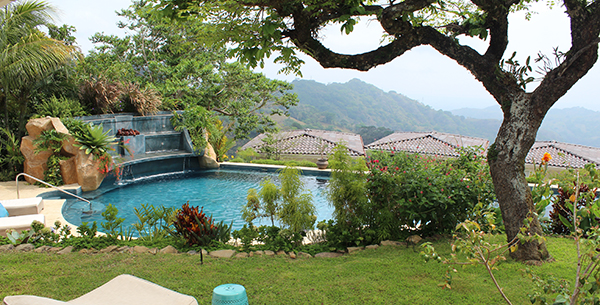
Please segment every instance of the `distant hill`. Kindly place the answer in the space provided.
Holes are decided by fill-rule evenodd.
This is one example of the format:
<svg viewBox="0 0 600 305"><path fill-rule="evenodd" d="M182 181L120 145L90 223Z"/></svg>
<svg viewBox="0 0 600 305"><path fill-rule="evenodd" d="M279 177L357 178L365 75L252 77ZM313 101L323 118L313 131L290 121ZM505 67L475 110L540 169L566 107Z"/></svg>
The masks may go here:
<svg viewBox="0 0 600 305"><path fill-rule="evenodd" d="M538 133L537 140L550 140L596 147L600 147L600 112L578 107L558 109L550 109L544 120ZM451 110L453 114L476 119L496 119L499 123L502 118L502 113L499 106L492 106L482 109L464 108L455 110Z"/></svg>
<svg viewBox="0 0 600 305"><path fill-rule="evenodd" d="M498 105L482 109L464 108L451 111L437 110L393 91L385 92L375 86L354 78L346 83L338 83L324 84L309 80L297 80L292 83L300 101L299 105L290 109L291 117L280 122L287 128L292 129L307 128L362 132L368 131L381 133L385 129L396 131L438 131L484 138L493 141L501 124L502 113ZM600 113L582 108L569 108L567 109L551 109L538 132L537 140L552 140L569 143L600 147ZM373 126L380 129L364 128L367 126Z"/></svg>
<svg viewBox="0 0 600 305"><path fill-rule="evenodd" d="M298 121L288 120L284 123L289 127L300 128L313 128L349 130L357 130L359 126L368 126L383 127L398 131L433 131L446 132L491 139L495 138L499 125L498 121L489 119L485 120L457 116L448 111L436 110L417 101L392 91L387 93L373 85L369 84L357 79L353 79L346 83L332 83L327 85L309 80L297 80L292 83L300 101L299 105L290 110L291 117Z"/></svg>

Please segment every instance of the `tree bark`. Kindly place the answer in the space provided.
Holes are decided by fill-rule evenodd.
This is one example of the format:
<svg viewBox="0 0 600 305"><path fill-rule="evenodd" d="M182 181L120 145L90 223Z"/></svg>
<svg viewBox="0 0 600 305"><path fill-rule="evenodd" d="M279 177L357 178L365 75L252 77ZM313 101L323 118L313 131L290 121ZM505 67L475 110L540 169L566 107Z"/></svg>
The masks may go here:
<svg viewBox="0 0 600 305"><path fill-rule="evenodd" d="M505 112L505 117L495 142L488 152L488 160L497 198L500 205L508 242L518 243L516 238L524 224L525 219L529 217L529 225L526 229L525 235L542 235L541 227L536 215L532 213L534 209L531 193L525 178L524 167L525 157L535 141L538 128L545 114L539 112L531 106L531 95L524 93L515 95ZM513 258L524 261L531 260L545 260L549 255L545 244L534 240L529 242L519 241L517 251L510 253Z"/></svg>

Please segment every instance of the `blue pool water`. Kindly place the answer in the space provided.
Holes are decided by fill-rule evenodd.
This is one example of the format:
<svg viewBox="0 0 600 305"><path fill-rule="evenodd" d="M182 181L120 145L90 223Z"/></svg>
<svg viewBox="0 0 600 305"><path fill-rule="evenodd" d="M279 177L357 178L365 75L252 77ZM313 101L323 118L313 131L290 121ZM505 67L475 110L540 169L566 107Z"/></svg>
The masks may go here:
<svg viewBox="0 0 600 305"><path fill-rule="evenodd" d="M245 223L241 217L241 209L246 203L247 192L251 188L260 189L259 182L268 176L279 186L277 173L240 170L221 170L203 171L185 174L179 174L145 179L113 189L93 198L84 197L92 202L93 214L87 215L82 212L90 209L89 204L82 201L68 199L64 205L62 212L65 219L75 225L79 225L83 222L97 222L100 231L102 230L100 224L105 221L101 214L109 204L113 204L119 210L118 217L125 218L124 228L138 221L133 208L140 208L142 204L151 204L156 207L160 206L180 208L183 204L189 201L190 206L204 207L204 212L208 215L212 215L215 222L223 221L228 224L233 220L233 229L240 229ZM317 221L331 219L333 208L327 203L325 191L329 178L306 175L300 177L305 183L306 188L313 193L313 203L317 210ZM260 224L271 224L264 219Z"/></svg>

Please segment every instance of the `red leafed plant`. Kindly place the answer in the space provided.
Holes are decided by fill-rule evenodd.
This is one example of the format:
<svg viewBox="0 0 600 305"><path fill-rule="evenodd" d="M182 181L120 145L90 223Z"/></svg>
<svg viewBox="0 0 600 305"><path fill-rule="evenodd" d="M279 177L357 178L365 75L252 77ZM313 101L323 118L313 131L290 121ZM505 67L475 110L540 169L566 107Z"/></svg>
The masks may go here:
<svg viewBox="0 0 600 305"><path fill-rule="evenodd" d="M223 222L215 224L211 215L209 218L203 211L203 207L199 209L198 207L190 207L187 201L182 207L183 208L177 210L173 224L176 230L175 234L182 237L187 241L188 245L208 246L215 241L221 241L225 242L229 240L231 226L224 225Z"/></svg>

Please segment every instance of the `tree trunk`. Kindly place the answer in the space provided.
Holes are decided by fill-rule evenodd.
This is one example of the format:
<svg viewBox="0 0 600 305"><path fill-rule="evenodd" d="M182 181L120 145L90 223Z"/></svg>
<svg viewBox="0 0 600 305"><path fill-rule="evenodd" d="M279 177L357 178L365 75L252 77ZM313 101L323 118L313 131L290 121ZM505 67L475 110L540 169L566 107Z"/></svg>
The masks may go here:
<svg viewBox="0 0 600 305"><path fill-rule="evenodd" d="M503 107L505 116L494 145L489 149L488 160L497 198L501 209L508 242L512 242L520 232L526 218L531 220L525 234L529 235L542 234L541 227L536 215L532 213L534 209L531 193L525 178L524 168L525 158L535 141L538 128L542 121L545 113L533 108L530 102L530 94L521 93L516 95L512 101ZM549 255L545 244L533 240L528 242L519 241L517 251L510 253L512 257L521 261L546 259Z"/></svg>

